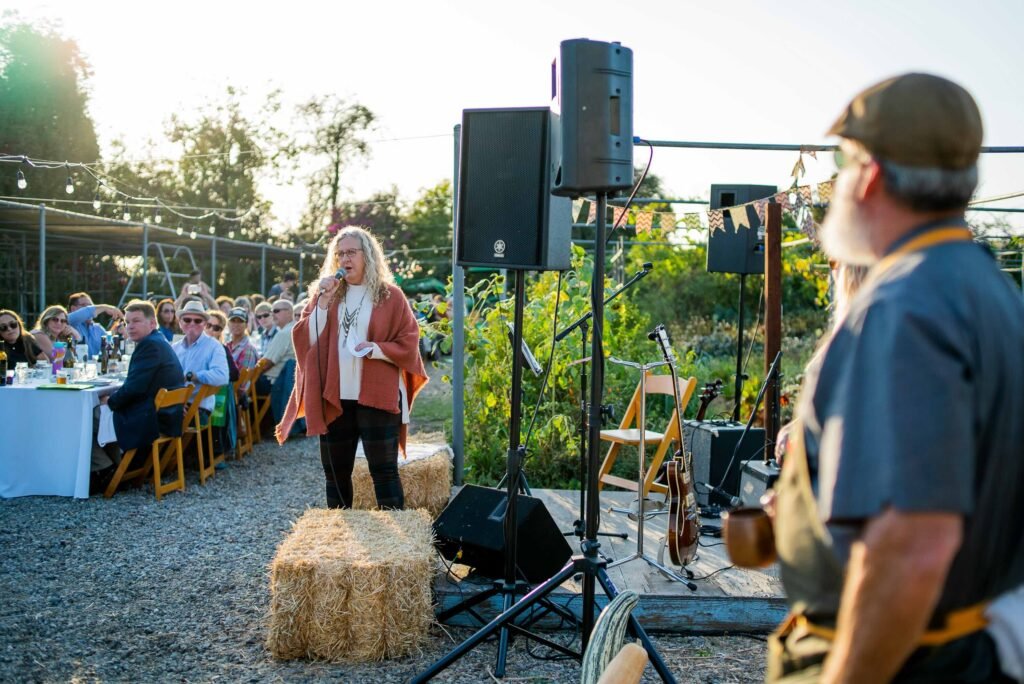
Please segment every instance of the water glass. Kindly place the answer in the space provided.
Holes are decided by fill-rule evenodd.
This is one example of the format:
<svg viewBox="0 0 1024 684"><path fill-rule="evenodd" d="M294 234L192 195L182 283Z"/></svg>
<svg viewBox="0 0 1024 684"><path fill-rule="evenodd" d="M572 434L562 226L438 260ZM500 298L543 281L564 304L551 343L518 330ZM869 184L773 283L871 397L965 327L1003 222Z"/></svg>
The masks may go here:
<svg viewBox="0 0 1024 684"><path fill-rule="evenodd" d="M15 367L15 372L18 385L25 385L29 383L30 375L30 369L27 362L18 362Z"/></svg>
<svg viewBox="0 0 1024 684"><path fill-rule="evenodd" d="M98 365L95 361L90 361L85 363L85 375L87 379L96 379L98 375Z"/></svg>

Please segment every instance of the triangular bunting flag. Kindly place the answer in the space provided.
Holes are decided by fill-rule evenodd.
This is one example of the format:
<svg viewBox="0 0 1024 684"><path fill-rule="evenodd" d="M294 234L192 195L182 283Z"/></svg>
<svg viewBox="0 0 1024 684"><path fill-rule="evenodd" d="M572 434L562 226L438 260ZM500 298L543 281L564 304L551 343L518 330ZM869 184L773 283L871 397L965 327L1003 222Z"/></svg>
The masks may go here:
<svg viewBox="0 0 1024 684"><path fill-rule="evenodd" d="M650 233L652 229L654 215L652 212L642 211L637 214L635 224L637 234L644 233Z"/></svg>
<svg viewBox="0 0 1024 684"><path fill-rule="evenodd" d="M820 203L825 204L829 203L832 197L834 181L830 180L817 184L817 190Z"/></svg>
<svg viewBox="0 0 1024 684"><path fill-rule="evenodd" d="M586 224L594 224L596 220L596 213L597 209L596 207L596 203L590 201Z"/></svg>
<svg viewBox="0 0 1024 684"><path fill-rule="evenodd" d="M754 202L754 208L757 215L762 225L766 224L765 223L765 219L766 207L768 203L768 199L762 199Z"/></svg>
<svg viewBox="0 0 1024 684"><path fill-rule="evenodd" d="M782 211L787 211L790 209L789 192L787 191L782 191L775 194L774 197L775 202L781 206Z"/></svg>
<svg viewBox="0 0 1024 684"><path fill-rule="evenodd" d="M699 213L686 213L681 218L681 223L685 229L702 229L701 216Z"/></svg>
<svg viewBox="0 0 1024 684"><path fill-rule="evenodd" d="M750 229L750 223L746 205L740 205L742 206L733 207L728 209L733 225L734 230L737 232L742 229Z"/></svg>
<svg viewBox="0 0 1024 684"><path fill-rule="evenodd" d="M724 231L724 219L722 210L709 210L707 216L708 214L709 232L713 233L720 230Z"/></svg>

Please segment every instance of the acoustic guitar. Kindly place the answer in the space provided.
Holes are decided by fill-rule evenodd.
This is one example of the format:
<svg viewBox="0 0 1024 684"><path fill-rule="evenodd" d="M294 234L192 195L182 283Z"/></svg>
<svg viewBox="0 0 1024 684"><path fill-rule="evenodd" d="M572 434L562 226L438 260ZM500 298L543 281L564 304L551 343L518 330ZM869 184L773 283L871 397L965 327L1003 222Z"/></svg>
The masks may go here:
<svg viewBox="0 0 1024 684"><path fill-rule="evenodd" d="M671 374L678 434L679 446L667 468L667 474L670 503L667 535L670 557L673 563L679 566L685 566L695 559L701 525L688 462L683 449L683 429L682 416L684 408L679 397L676 362L667 330L663 324L659 324L649 335L650 339L657 341Z"/></svg>

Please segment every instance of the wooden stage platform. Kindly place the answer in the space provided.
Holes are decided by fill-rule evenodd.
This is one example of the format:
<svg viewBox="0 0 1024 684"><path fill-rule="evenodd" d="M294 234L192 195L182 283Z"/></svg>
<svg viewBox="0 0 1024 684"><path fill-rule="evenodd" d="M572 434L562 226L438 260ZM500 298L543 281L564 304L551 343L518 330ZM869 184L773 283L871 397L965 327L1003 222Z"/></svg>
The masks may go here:
<svg viewBox="0 0 1024 684"><path fill-rule="evenodd" d="M634 590L642 599L635 613L647 631L686 634L740 632L768 632L775 628L785 615L786 609L776 567L755 571L732 567L720 538L702 536L697 560L689 566L695 576L696 592L669 578L644 560L636 559L608 570L609 577L618 590ZM601 550L610 560L627 557L636 550L637 523L624 514L607 512L610 506L627 507L635 498L635 493L616 490L606 490L601 493L601 531L628 533L628 540L600 536ZM543 501L560 529L568 531L578 516L579 492L574 490L534 490L533 495ZM434 585L440 609L447 609L476 592L491 586L488 580L472 576L462 581L448 577L442 570ZM667 522L667 515L659 515L645 522L644 554L656 560ZM551 596L556 603L572 607L579 614L581 582L571 579ZM500 612L500 597L493 597L476 610L488 619ZM470 615L463 613L447 622L454 625L469 626L480 625ZM557 617L540 621L539 626L558 627ZM578 539L574 536L567 538L574 553L579 551ZM602 607L608 600L598 586L597 601ZM456 575L466 574L466 567L455 565ZM664 555L665 566L671 566L667 549ZM529 539L519 539L520 548L529 544ZM717 526L719 520L702 521Z"/></svg>

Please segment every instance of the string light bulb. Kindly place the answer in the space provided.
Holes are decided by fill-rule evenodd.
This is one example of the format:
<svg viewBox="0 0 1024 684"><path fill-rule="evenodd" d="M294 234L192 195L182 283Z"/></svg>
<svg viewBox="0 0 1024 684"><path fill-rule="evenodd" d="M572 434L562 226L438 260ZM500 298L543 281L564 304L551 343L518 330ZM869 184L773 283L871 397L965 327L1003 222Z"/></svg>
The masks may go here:
<svg viewBox="0 0 1024 684"><path fill-rule="evenodd" d="M65 189L66 194L71 195L74 193L75 189L73 179L69 171L66 182Z"/></svg>
<svg viewBox="0 0 1024 684"><path fill-rule="evenodd" d="M155 208L154 217L154 221L157 225L162 223L162 219L161 212L159 206Z"/></svg>
<svg viewBox="0 0 1024 684"><path fill-rule="evenodd" d="M216 230L215 224L211 222L210 226L209 227L209 232L212 236L213 235L215 234Z"/></svg>
<svg viewBox="0 0 1024 684"><path fill-rule="evenodd" d="M197 234L195 230L192 230L189 235L190 239L194 240L197 238Z"/></svg>
<svg viewBox="0 0 1024 684"><path fill-rule="evenodd" d="M123 208L122 217L125 222L131 220L131 214L129 210L127 202L123 202Z"/></svg>
<svg viewBox="0 0 1024 684"><path fill-rule="evenodd" d="M94 211L100 211L102 204L99 190L98 186L95 192L92 204Z"/></svg>
<svg viewBox="0 0 1024 684"><path fill-rule="evenodd" d="M184 229L183 231L183 227L179 224L176 229L176 234L179 236L183 235Z"/></svg>
<svg viewBox="0 0 1024 684"><path fill-rule="evenodd" d="M17 182L17 186L19 190L25 190L28 184L26 179L24 173L19 169L16 176Z"/></svg>
<svg viewBox="0 0 1024 684"><path fill-rule="evenodd" d="M228 231L228 238L230 239L234 239L235 235L235 231L233 229Z"/></svg>

